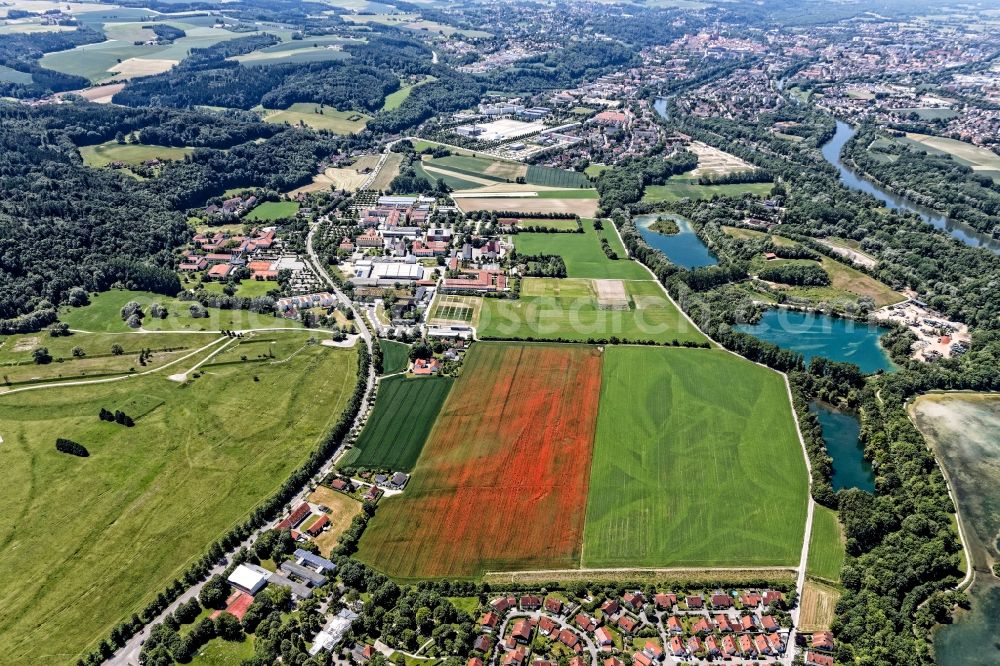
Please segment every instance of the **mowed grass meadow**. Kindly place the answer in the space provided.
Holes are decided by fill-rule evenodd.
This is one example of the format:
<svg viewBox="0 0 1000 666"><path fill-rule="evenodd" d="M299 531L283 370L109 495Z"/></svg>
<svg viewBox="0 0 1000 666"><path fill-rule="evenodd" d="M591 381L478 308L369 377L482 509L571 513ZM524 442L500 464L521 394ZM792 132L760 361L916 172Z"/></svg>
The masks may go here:
<svg viewBox="0 0 1000 666"><path fill-rule="evenodd" d="M449 377L407 377L399 375L380 380L374 409L354 446L341 460L340 467L385 468L397 471L410 471L414 466L454 380Z"/></svg>
<svg viewBox="0 0 1000 666"><path fill-rule="evenodd" d="M841 570L845 559L845 546L837 512L829 508L817 505L814 512L807 566L807 573L811 576L815 576L831 582L839 582Z"/></svg>
<svg viewBox="0 0 1000 666"><path fill-rule="evenodd" d="M42 389L0 396L0 484L0 510L6 519L0 524L0 570L14 573L0 591L0 649L10 663L71 663L116 624L149 602L227 529L245 518L259 502L275 491L314 448L345 407L356 382L357 352L304 344L308 334L291 332L289 344L303 349L282 362L224 363L201 366L202 376L181 384L156 375L113 383ZM57 452L53 443L58 436L82 443L91 455L83 459ZM100 408L124 411L136 420L131 429L98 420Z"/></svg>
<svg viewBox="0 0 1000 666"><path fill-rule="evenodd" d="M808 498L808 474L782 376L723 351L667 348L609 347L605 354L582 559L584 567L717 567L794 566L800 558Z"/></svg>
<svg viewBox="0 0 1000 666"><path fill-rule="evenodd" d="M594 230L590 221L583 221L584 234L521 233L514 236L515 249L521 255L551 254L563 256L567 270L567 277L572 278L646 280L653 278L640 264L627 258L625 250L614 231L606 229L599 232ZM602 237L607 239L610 246L618 256L618 260L611 260L605 255L600 242Z"/></svg>

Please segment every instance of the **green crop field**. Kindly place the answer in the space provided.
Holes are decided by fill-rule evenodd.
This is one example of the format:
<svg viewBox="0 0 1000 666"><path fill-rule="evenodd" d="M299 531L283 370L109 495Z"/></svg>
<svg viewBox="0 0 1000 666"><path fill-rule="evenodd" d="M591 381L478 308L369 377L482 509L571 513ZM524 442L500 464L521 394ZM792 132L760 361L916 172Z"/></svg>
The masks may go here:
<svg viewBox="0 0 1000 666"><path fill-rule="evenodd" d="M527 170L526 180L529 184L570 188L589 188L593 185L584 173L534 165L530 165Z"/></svg>
<svg viewBox="0 0 1000 666"><path fill-rule="evenodd" d="M723 351L664 348L608 347L605 354L582 559L584 567L643 566L730 567L796 565L801 551L808 497L808 475L782 376Z"/></svg>
<svg viewBox="0 0 1000 666"><path fill-rule="evenodd" d="M518 226L528 226L556 230L575 230L580 226L576 219L570 218L521 218L521 224Z"/></svg>
<svg viewBox="0 0 1000 666"><path fill-rule="evenodd" d="M772 183L725 184L719 185L701 185L697 183L697 179L682 175L671 177L665 185L650 185L645 188L644 202L672 201L685 198L698 199L711 199L714 195L725 196L739 196L746 193L762 196L768 195L773 187Z"/></svg>
<svg viewBox="0 0 1000 666"><path fill-rule="evenodd" d="M102 167L112 162L119 161L132 165L138 165L148 160L157 159L162 161L171 160L181 160L187 155L192 154L194 149L185 147L174 147L139 144L118 144L115 140L100 144L80 147L79 151L86 165L94 167Z"/></svg>
<svg viewBox="0 0 1000 666"><path fill-rule="evenodd" d="M837 513L833 510L816 504L814 512L807 565L807 571L810 576L816 576L832 582L838 582L845 557L845 547Z"/></svg>
<svg viewBox="0 0 1000 666"><path fill-rule="evenodd" d="M417 175L426 178L429 182L433 184L440 180L453 190L462 190L481 187L484 184L468 180L463 179L459 173L451 170L432 171L428 171L423 168L423 163L416 162L412 165Z"/></svg>
<svg viewBox="0 0 1000 666"><path fill-rule="evenodd" d="M246 215L246 219L257 221L271 221L294 217L300 206L299 202L291 201L266 201L253 209L250 213Z"/></svg>
<svg viewBox="0 0 1000 666"><path fill-rule="evenodd" d="M380 339L379 344L382 350L383 356L383 374L391 374L400 372L406 369L408 362L408 355L410 350L410 346L405 344L389 340Z"/></svg>
<svg viewBox="0 0 1000 666"><path fill-rule="evenodd" d="M362 131L371 117L363 113L354 111L339 111L335 108L312 103L295 103L285 110L262 109L262 118L269 123L287 123L294 126L303 124L317 130L328 130L337 134L352 134Z"/></svg>
<svg viewBox="0 0 1000 666"><path fill-rule="evenodd" d="M133 332L122 319L120 313L122 307L132 300L142 305L146 314L142 323L143 330L170 331L202 331L239 330L255 328L293 328L302 327L299 322L270 315L254 313L246 310L222 310L214 308L206 308L207 318L193 318L190 313L192 303L148 292L123 290L111 290L90 297L90 305L78 308L67 307L60 310L59 319L69 325L71 329L93 332L108 332L112 333ZM168 316L164 319L155 319L149 316L149 305L159 303L168 309Z"/></svg>
<svg viewBox="0 0 1000 666"><path fill-rule="evenodd" d="M310 345L282 363L233 363L201 366L202 374L182 385L159 374L112 383L50 388L0 396L0 431L3 435L0 508L5 518L0 528L0 570L20 572L0 592L0 647L9 663L72 663L115 625L146 605L227 529L246 518L258 503L279 488L293 469L305 461L348 402L356 380L357 352ZM75 440L89 449L89 457L79 458L57 452L53 443L58 436ZM100 408L121 409L136 420L132 429L98 420ZM289 333L301 347L308 334Z"/></svg>
<svg viewBox="0 0 1000 666"><path fill-rule="evenodd" d="M589 279L524 278L521 298L514 300L483 298L483 307L479 321L478 334L483 337L525 339L559 339L583 341L616 337L625 340L667 342L706 342L705 336L692 325L668 299L655 281L626 281L624 285L630 301L630 310L599 310L596 291Z"/></svg>
<svg viewBox="0 0 1000 666"><path fill-rule="evenodd" d="M523 233L515 236L515 248L519 254L554 254L562 256L567 268L567 277L578 278L648 280L652 277L640 264L626 258L624 249L615 233L607 229L601 232L594 231L590 222L584 221L584 234L565 234ZM607 238L611 247L620 257L616 260L611 260L603 253L598 232Z"/></svg>
<svg viewBox="0 0 1000 666"><path fill-rule="evenodd" d="M380 381L375 407L355 445L344 457L339 465L345 467L382 468L406 471L412 470L451 387L453 379L449 377L413 377L393 376Z"/></svg>

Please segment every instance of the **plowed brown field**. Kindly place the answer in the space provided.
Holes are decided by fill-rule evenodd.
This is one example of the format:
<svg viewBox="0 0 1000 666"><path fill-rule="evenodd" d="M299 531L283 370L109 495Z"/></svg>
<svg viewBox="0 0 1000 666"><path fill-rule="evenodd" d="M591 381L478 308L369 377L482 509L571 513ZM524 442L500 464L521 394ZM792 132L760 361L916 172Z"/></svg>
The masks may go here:
<svg viewBox="0 0 1000 666"><path fill-rule="evenodd" d="M378 569L397 578L475 577L489 570L577 567L579 563L595 426L601 383L601 355L594 347L477 343L469 353L462 373L447 400L403 496L384 499L362 540L359 557Z"/></svg>

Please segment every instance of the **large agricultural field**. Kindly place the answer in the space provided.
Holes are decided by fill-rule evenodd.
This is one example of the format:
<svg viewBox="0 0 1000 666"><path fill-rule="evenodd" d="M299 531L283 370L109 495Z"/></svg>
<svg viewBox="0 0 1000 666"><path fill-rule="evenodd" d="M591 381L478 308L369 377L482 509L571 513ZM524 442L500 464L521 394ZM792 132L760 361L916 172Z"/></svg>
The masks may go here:
<svg viewBox="0 0 1000 666"><path fill-rule="evenodd" d="M949 138L908 132L903 140L915 147L932 153L949 155L958 163L970 167L975 171L990 176L996 181L1000 181L1000 156L987 148L982 147L966 142Z"/></svg>
<svg viewBox="0 0 1000 666"><path fill-rule="evenodd" d="M344 408L356 382L356 352L304 344L307 333L287 333L302 351L280 362L210 362L184 384L169 380L163 373L112 383L47 388L0 396L0 434L3 438L0 507L6 519L0 527L0 569L20 572L0 591L0 648L11 663L69 663L123 619L144 606L225 530L248 516L255 506L283 483L293 469L304 461ZM82 443L89 451L89 457L79 458L56 452L53 441L60 436ZM131 429L98 420L100 408L121 409L136 420Z"/></svg>
<svg viewBox="0 0 1000 666"><path fill-rule="evenodd" d="M358 557L373 566L403 580L421 577L475 578L488 570L578 566L594 428L600 390L601 356L596 349L584 346L477 343L468 353L463 370L443 408L404 495L384 499L362 539Z"/></svg>
<svg viewBox="0 0 1000 666"><path fill-rule="evenodd" d="M645 566L713 567L796 566L801 552L808 498L808 475L783 377L779 374L723 351L662 348L608 347L605 356L582 559L584 567Z"/></svg>
<svg viewBox="0 0 1000 666"><path fill-rule="evenodd" d="M596 280L576 278L524 278L520 298L513 300L487 298L483 300L477 331L480 336L493 338L586 340L616 338L633 341L680 342L706 342L706 337L691 324L668 298L660 285L648 276L649 280ZM601 309L598 293L600 286L609 282L617 284L627 297L627 309Z"/></svg>
<svg viewBox="0 0 1000 666"><path fill-rule="evenodd" d="M398 375L380 380L374 409L354 446L339 462L342 467L389 469L396 471L410 471L416 463L429 433L454 381L451 377L421 377L415 378Z"/></svg>

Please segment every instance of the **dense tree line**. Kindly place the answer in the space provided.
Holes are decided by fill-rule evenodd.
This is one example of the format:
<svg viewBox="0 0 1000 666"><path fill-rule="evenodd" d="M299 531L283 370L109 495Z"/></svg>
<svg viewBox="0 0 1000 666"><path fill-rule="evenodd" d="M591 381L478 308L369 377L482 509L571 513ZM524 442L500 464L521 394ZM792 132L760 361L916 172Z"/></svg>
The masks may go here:
<svg viewBox="0 0 1000 666"><path fill-rule="evenodd" d="M518 254L513 260L520 264L525 266L523 275L527 277L537 277L564 278L568 275L564 259L558 255L543 254L535 255L526 255Z"/></svg>
<svg viewBox="0 0 1000 666"><path fill-rule="evenodd" d="M758 276L762 280L798 286L825 286L830 284L830 277L823 268L815 264L784 264L782 265L766 265L759 271Z"/></svg>
<svg viewBox="0 0 1000 666"><path fill-rule="evenodd" d="M260 122L255 114L233 111L208 113L167 109L131 108L82 102L73 104L40 106L30 112L35 121L48 130L64 132L76 145L89 145L107 141L137 131L140 143L159 145L224 148L262 138L268 138L284 130L282 126Z"/></svg>
<svg viewBox="0 0 1000 666"><path fill-rule="evenodd" d="M489 89L519 92L538 92L574 86L582 80L595 78L613 70L617 71L638 65L640 61L636 53L629 47L617 42L595 41L575 42L563 47L518 61L514 66L492 72L483 79Z"/></svg>
<svg viewBox="0 0 1000 666"><path fill-rule="evenodd" d="M80 167L74 146L65 136L49 132L35 122L30 111L18 106L0 103L0 168L5 176L0 181L0 319L10 319L36 311L45 311L62 302L72 287L82 287L89 291L106 290L115 283L174 295L180 284L171 270L172 252L189 234L185 219L140 183L106 171Z"/></svg>

